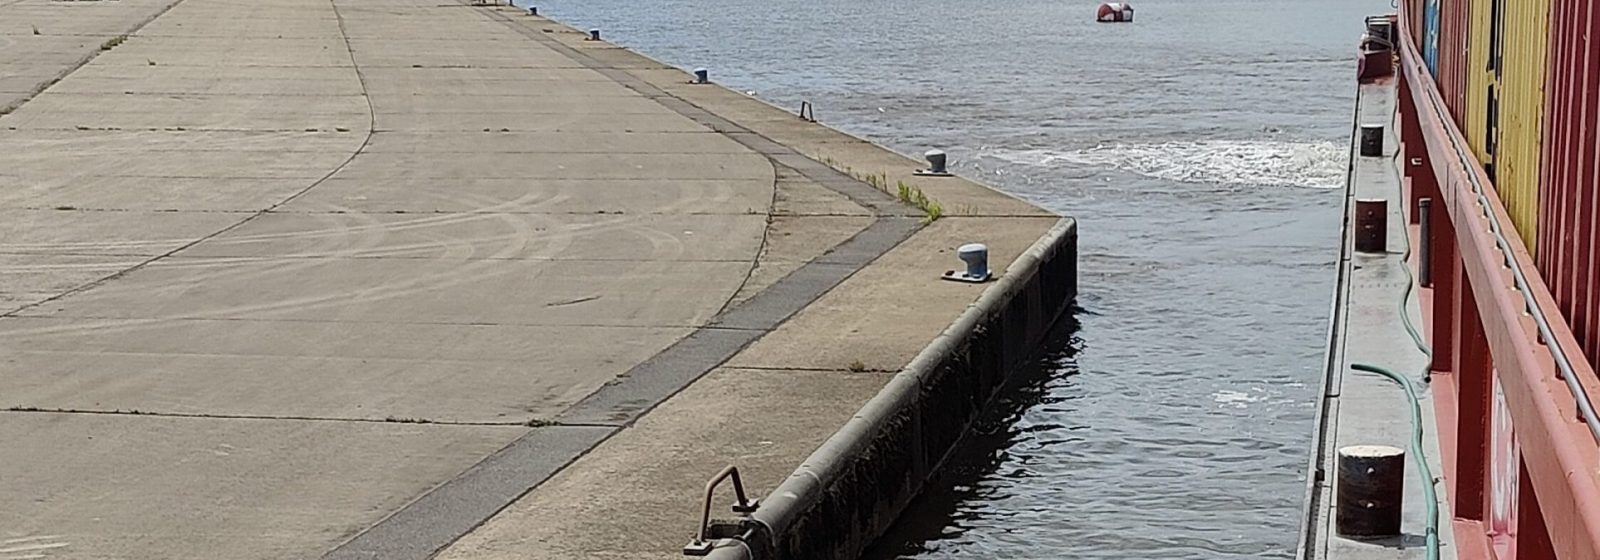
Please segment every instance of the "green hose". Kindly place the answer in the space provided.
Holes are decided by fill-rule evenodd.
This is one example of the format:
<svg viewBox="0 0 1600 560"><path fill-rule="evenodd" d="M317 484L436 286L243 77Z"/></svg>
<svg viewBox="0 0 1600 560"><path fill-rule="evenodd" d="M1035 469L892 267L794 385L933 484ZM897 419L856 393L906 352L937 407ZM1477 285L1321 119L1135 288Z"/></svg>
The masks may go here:
<svg viewBox="0 0 1600 560"><path fill-rule="evenodd" d="M1420 402L1414 384L1410 378L1383 367L1362 363L1352 363L1350 367L1354 370L1382 375L1396 382L1403 388L1409 404L1412 429L1408 452L1415 464L1422 484L1426 505L1425 555L1427 560L1440 560L1438 503L1433 474L1423 453L1423 425ZM1432 349L1412 322L1408 307L1409 302L1414 290L1415 280L1408 265L1412 250L1408 234L1401 236L1404 248L1401 258L1401 268L1406 277L1404 293L1399 301L1399 312L1404 327L1417 347L1427 358L1421 373L1425 382L1431 380Z"/></svg>
<svg viewBox="0 0 1600 560"><path fill-rule="evenodd" d="M1412 429L1408 452L1416 465L1422 484L1426 504L1427 522L1425 537L1426 555L1427 560L1438 560L1440 556L1438 529L1439 514L1432 472L1422 452L1423 446L1423 435L1421 409L1416 391L1411 379L1386 368L1360 363L1354 363L1350 365L1354 370L1379 374L1387 377L1401 385L1409 401Z"/></svg>

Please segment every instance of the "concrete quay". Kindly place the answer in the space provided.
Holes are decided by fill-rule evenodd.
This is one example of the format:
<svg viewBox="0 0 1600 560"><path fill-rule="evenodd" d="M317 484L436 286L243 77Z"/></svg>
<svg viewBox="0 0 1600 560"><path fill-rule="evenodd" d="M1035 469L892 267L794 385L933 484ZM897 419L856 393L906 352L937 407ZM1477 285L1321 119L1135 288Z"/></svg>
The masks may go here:
<svg viewBox="0 0 1600 560"><path fill-rule="evenodd" d="M0 558L674 558L696 530L705 480L726 465L738 465L752 494L766 496L994 286L939 281L961 243L986 242L1003 285L1020 284L1006 267L1051 231L1058 245L1075 237L1071 222L965 179L913 177L919 163L718 86L689 84L686 73L513 8L414 0L373 4L334 0L0 0L0 355ZM919 187L947 210L937 221L823 162Z"/></svg>

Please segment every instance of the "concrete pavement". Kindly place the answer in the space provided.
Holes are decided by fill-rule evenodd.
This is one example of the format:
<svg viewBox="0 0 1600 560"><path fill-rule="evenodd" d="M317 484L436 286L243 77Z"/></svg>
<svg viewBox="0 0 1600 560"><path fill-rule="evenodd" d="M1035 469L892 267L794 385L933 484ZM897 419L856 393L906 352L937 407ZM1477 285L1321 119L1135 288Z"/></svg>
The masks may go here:
<svg viewBox="0 0 1600 560"><path fill-rule="evenodd" d="M0 460L0 558L283 558L444 557L671 557L689 536L703 479L730 461L747 468L757 493L772 487L976 297L981 287L937 281L961 242L985 240L999 269L1057 221L1042 210L960 179L911 179L915 162L714 86L689 86L680 72L517 11L416 0L378 4L320 0L214 0L83 2L0 2L0 39L43 52L82 42L85 56L2 60L0 140L0 433L12 444ZM915 212L806 156L913 181L958 214L919 229Z"/></svg>

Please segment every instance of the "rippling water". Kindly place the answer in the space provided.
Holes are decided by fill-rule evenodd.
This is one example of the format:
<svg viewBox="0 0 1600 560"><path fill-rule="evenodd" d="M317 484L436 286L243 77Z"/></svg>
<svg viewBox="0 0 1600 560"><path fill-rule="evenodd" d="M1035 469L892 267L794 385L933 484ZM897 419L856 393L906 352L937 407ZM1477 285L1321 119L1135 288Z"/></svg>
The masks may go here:
<svg viewBox="0 0 1600 560"><path fill-rule="evenodd" d="M578 26L603 28L607 37L675 65L708 67L716 81L789 107L811 100L821 121L913 154L934 146L950 151L956 170L1081 220L1081 310L1036 371L1014 390L941 479L872 555L879 558L1289 558L1293 546L1337 239L1337 207L1353 100L1354 47L1365 15L1390 10L1390 0L1145 0L1137 3L1137 24L1092 24L1094 2L1079 0L541 0L541 12Z"/></svg>

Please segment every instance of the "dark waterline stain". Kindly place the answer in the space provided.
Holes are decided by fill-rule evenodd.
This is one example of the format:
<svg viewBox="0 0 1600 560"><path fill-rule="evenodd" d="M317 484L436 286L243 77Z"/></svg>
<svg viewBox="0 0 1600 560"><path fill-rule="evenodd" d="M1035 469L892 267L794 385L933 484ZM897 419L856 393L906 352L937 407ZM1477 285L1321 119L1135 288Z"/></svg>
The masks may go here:
<svg viewBox="0 0 1600 560"><path fill-rule="evenodd" d="M863 560L887 560L922 552L937 552L936 542L948 536L952 527L960 527L961 504L982 499L981 485L984 479L991 476L1012 477L1030 476L1024 468L1000 473L1008 449L1024 436L1024 430L1033 431L1038 427L1021 427L1018 422L1027 410L1053 401L1050 391L1051 384L1068 383L1079 372L1076 358L1083 341L1078 337L1081 309L1074 309L1061 318L1042 343L1041 354L1013 375L991 406L974 424L971 431L952 454L936 478L929 481L923 493L906 508L915 515L906 515L863 556Z"/></svg>

